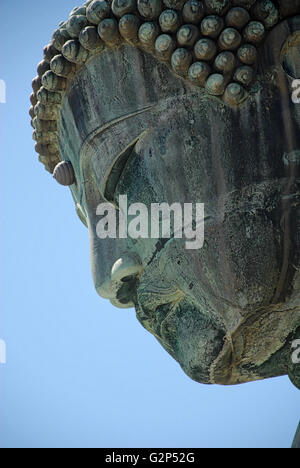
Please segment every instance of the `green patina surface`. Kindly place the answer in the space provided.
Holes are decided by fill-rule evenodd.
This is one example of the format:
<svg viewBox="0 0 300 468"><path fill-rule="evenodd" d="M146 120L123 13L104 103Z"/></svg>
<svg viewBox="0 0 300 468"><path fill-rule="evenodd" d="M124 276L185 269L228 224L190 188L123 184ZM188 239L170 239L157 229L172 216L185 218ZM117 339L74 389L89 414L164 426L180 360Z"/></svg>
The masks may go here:
<svg viewBox="0 0 300 468"><path fill-rule="evenodd" d="M241 98L234 69L225 86L235 85L220 94L213 79L209 84L216 92L209 93L207 86L196 86L189 78L185 53L168 59L134 42L132 34L137 31L136 19L146 7L155 10L153 23L165 24L166 16L161 19L156 9L158 1L110 3L114 17L121 18L109 42L122 36L122 40L104 47L95 35L95 25L81 36L79 25L89 28L100 2L86 2L82 10L73 12L68 23L60 27L40 69L43 87L31 99L40 98L34 112L35 135L42 160L51 171L59 160L69 162L56 169L56 179L70 186L78 214L89 230L93 279L98 293L118 307L135 307L138 320L178 362L188 376L200 383L230 385L288 374L295 387L300 388L300 365L294 358L296 341L300 339L300 121L300 106L294 79L300 79L300 6L300 2L241 1L205 1L205 14L221 15L226 20L230 7L245 7L248 16L262 22L269 31L257 48L256 77ZM104 202L116 207L120 195L126 195L128 204L142 203L150 209L152 203L205 203L205 238L203 249L187 250L184 241L176 238L100 238L97 234L97 207ZM127 5L132 14L132 3L139 12L127 22L117 11ZM184 3L165 0L163 10L171 8L184 14ZM89 55L77 45L89 44L96 39L98 49ZM61 44L62 52L53 64L51 56ZM57 72L62 68L68 72L61 82ZM70 31L75 35L69 44L64 45ZM80 54L86 59L71 67ZM185 70L185 75L174 70L178 64ZM215 57L206 63L214 70ZM293 445L299 446L299 430ZM48 108L40 99L53 103ZM237 19L243 21L244 11ZM223 43L214 39L221 49ZM203 24L197 24L203 33ZM175 41L174 30L170 37Z"/></svg>

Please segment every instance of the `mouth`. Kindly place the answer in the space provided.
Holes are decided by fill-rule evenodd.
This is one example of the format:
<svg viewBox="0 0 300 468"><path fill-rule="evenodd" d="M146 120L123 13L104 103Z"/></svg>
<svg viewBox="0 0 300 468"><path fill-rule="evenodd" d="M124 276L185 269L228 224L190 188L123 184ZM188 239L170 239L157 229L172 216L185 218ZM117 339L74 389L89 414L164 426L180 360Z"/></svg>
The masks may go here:
<svg viewBox="0 0 300 468"><path fill-rule="evenodd" d="M144 327L158 339L161 340L164 338L164 331L165 325L175 311L177 306L185 295L180 290L173 288L168 285L163 286L158 284L148 284L143 281L138 284L134 301L137 317L137 318Z"/></svg>
<svg viewBox="0 0 300 468"><path fill-rule="evenodd" d="M206 384L211 384L211 367L223 349L226 332L225 327L203 300L201 304L195 301L193 296L180 289L178 283L170 280L168 275L162 275L163 265L154 260L144 271L139 280L134 301L137 319L145 329L151 333L168 353L179 363L182 369L189 377L198 382Z"/></svg>
<svg viewBox="0 0 300 468"><path fill-rule="evenodd" d="M136 316L138 320L145 329L154 336L163 348L177 361L178 361L176 349L176 330L170 325L172 322L171 318L174 313L176 306L172 303L163 304L151 309L141 305L141 304L136 295L135 303Z"/></svg>
<svg viewBox="0 0 300 468"><path fill-rule="evenodd" d="M156 309L154 313L153 324L153 329L156 334L161 338L163 338L164 334L164 325L174 310L175 305L171 304L165 304L160 306Z"/></svg>

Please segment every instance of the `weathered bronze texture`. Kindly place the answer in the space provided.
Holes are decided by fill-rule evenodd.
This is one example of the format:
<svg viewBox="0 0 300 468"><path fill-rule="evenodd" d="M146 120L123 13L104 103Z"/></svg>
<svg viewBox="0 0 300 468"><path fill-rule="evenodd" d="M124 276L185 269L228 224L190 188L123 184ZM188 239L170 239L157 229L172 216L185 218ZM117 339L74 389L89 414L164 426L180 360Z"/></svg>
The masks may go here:
<svg viewBox="0 0 300 468"><path fill-rule="evenodd" d="M74 10L67 21L61 24L44 52L44 59L38 66L38 75L33 81L30 110L37 150L44 165L60 182L70 185L79 218L89 227L93 278L98 293L118 307L135 307L138 319L179 363L190 377L199 382L229 385L288 374L292 382L299 388L299 365L294 358L293 346L300 337L300 85L300 1L238 0L163 0L115 0L111 2L93 0ZM200 250L187 250L180 239L131 238L99 239L96 228L98 220L97 207L104 202L117 207L119 195L126 195L129 204L140 202L149 207L153 203L205 203L205 243Z"/></svg>

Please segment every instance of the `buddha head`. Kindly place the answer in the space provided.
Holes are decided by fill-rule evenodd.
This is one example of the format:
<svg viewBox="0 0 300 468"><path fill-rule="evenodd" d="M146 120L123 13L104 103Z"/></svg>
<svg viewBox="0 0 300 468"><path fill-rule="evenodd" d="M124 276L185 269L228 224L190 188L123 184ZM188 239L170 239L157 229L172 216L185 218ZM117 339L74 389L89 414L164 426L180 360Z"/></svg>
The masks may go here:
<svg viewBox="0 0 300 468"><path fill-rule="evenodd" d="M299 386L299 369L291 359L292 345L300 335L300 80L300 2L259 0L114 0L110 2L93 0L72 11L68 20L60 24L45 51L33 84L31 116L39 159L57 181L70 187L77 213L89 230L93 279L97 292L118 308L135 307L138 320L178 362L187 375L200 383L236 384L287 374ZM174 213L179 211L185 227L185 208L190 210L190 226L179 235ZM158 210L158 231L153 236L153 206ZM115 236L105 234L105 227L110 223ZM162 230L166 219L170 220L169 233ZM197 229L200 225L203 236L198 246Z"/></svg>

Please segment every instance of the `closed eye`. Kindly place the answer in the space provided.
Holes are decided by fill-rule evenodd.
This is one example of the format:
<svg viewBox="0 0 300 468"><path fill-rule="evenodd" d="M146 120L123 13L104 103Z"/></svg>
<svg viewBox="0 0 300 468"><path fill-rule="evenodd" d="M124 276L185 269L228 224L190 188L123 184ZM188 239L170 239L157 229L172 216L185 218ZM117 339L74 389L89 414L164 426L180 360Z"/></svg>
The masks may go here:
<svg viewBox="0 0 300 468"><path fill-rule="evenodd" d="M115 204L116 201L115 198L116 189L119 181L131 157L135 154L134 149L138 139L136 139L119 155L111 168L106 180L104 190L104 196L107 201Z"/></svg>

